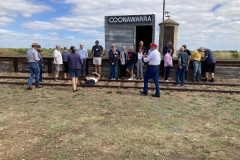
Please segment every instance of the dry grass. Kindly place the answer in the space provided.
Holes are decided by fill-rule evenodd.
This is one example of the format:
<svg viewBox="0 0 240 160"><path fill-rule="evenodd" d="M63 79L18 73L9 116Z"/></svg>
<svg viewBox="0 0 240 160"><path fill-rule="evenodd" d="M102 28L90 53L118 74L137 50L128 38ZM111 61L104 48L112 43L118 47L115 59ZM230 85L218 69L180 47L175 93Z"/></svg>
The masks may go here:
<svg viewBox="0 0 240 160"><path fill-rule="evenodd" d="M27 91L25 87L8 86L2 85L0 99L0 125L0 159L105 159L205 159L238 159L240 154L240 104L239 95L200 93L161 92L161 99L138 95L139 91L130 89L120 90L114 89L82 88L77 92L72 92L71 88L59 87L54 88L46 87L42 89Z"/></svg>

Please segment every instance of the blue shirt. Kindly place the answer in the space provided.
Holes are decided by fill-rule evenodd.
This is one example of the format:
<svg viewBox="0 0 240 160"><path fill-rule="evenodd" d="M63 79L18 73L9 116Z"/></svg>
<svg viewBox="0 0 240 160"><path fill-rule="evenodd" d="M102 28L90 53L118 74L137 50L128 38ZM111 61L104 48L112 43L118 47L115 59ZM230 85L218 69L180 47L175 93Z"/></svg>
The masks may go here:
<svg viewBox="0 0 240 160"><path fill-rule="evenodd" d="M212 64L216 63L216 61L212 52L210 49L206 49L205 52L205 56L207 56L206 60L206 64Z"/></svg>
<svg viewBox="0 0 240 160"><path fill-rule="evenodd" d="M173 46L167 47L169 46L165 46L163 49L163 56L165 56L165 55L168 51L169 48L170 50L171 48L172 52L171 56L173 56L174 52L174 50Z"/></svg>
<svg viewBox="0 0 240 160"><path fill-rule="evenodd" d="M77 50L79 51L77 52L80 56L82 60L88 57L88 53L87 50L83 48L82 50L81 48Z"/></svg>

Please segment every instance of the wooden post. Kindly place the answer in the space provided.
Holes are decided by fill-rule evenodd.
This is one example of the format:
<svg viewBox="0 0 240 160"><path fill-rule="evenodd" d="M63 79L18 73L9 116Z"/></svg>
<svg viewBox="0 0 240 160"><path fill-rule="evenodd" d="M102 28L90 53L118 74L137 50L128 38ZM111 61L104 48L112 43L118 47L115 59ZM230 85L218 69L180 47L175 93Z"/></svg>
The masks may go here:
<svg viewBox="0 0 240 160"><path fill-rule="evenodd" d="M13 58L13 62L14 72L18 72L18 58L14 57L16 58Z"/></svg>
<svg viewBox="0 0 240 160"><path fill-rule="evenodd" d="M48 58L48 73L50 73L51 75L52 71L52 68L51 65L52 67L51 58Z"/></svg>

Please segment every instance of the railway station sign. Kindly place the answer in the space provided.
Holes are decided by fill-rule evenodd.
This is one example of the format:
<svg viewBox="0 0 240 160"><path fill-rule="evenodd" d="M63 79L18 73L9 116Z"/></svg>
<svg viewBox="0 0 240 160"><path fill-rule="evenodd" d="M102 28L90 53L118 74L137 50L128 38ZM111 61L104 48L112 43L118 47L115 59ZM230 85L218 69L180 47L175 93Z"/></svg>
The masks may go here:
<svg viewBox="0 0 240 160"><path fill-rule="evenodd" d="M128 23L152 23L153 19L153 17L152 17L153 15L129 15L127 16L109 16L108 18L108 22L111 24Z"/></svg>

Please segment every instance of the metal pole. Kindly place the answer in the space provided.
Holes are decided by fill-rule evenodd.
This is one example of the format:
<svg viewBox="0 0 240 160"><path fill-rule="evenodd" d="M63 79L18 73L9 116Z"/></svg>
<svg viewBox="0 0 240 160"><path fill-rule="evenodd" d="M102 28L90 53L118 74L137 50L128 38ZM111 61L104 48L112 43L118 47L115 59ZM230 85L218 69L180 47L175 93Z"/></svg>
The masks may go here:
<svg viewBox="0 0 240 160"><path fill-rule="evenodd" d="M165 9L165 0L163 0L163 21L164 21Z"/></svg>

